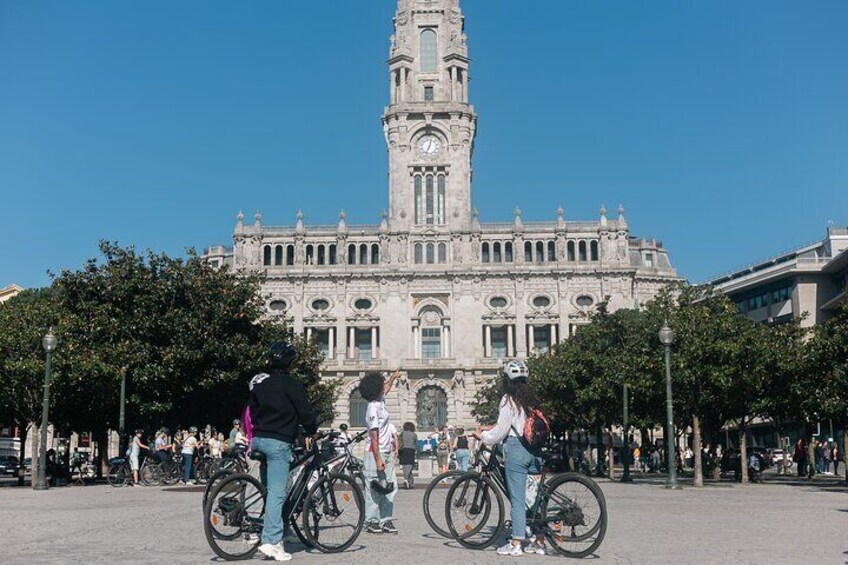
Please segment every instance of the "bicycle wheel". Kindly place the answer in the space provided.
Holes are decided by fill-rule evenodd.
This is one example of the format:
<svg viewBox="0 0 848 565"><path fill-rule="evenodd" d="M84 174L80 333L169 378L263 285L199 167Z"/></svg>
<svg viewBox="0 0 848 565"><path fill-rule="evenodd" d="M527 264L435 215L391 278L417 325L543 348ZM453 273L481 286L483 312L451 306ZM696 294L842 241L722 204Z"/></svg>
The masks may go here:
<svg viewBox="0 0 848 565"><path fill-rule="evenodd" d="M202 508L205 508L207 502L215 486L223 479L228 476L235 474L233 471L225 470L221 470L212 475L205 485L204 493L202 501Z"/></svg>
<svg viewBox="0 0 848 565"><path fill-rule="evenodd" d="M545 535L551 545L560 553L566 556L580 558L594 553L601 544L604 538L608 520L605 498L598 484L587 477L570 473L555 477L545 485L540 513L545 525Z"/></svg>
<svg viewBox="0 0 848 565"><path fill-rule="evenodd" d="M116 465L111 465L109 471L107 478L109 484L114 487L122 487L128 485L130 473L127 464L118 464Z"/></svg>
<svg viewBox="0 0 848 565"><path fill-rule="evenodd" d="M457 477L464 474L463 472L454 470L439 475L433 479L427 487L425 491L422 505L425 518L429 526L440 536L448 538L452 537L445 520L445 502L447 498L447 492L450 485L443 486L443 482L453 483Z"/></svg>
<svg viewBox="0 0 848 565"><path fill-rule="evenodd" d="M208 544L218 556L227 561L250 559L260 544L265 503L265 490L259 481L249 475L233 474L219 482L212 492L204 509L204 531Z"/></svg>
<svg viewBox="0 0 848 565"><path fill-rule="evenodd" d="M142 467L140 474L140 481L146 486L159 486L161 480L159 470L159 466L156 464L147 464Z"/></svg>
<svg viewBox="0 0 848 565"><path fill-rule="evenodd" d="M490 546L503 534L505 526L505 512L504 501L493 481L473 471L457 478L448 491L445 507L446 522L452 538L466 548L482 550Z"/></svg>
<svg viewBox="0 0 848 565"><path fill-rule="evenodd" d="M352 478L346 475L332 474L321 477L307 492L303 513L303 532L311 545L323 553L335 553L344 551L352 545L361 533L365 519L363 494Z"/></svg>

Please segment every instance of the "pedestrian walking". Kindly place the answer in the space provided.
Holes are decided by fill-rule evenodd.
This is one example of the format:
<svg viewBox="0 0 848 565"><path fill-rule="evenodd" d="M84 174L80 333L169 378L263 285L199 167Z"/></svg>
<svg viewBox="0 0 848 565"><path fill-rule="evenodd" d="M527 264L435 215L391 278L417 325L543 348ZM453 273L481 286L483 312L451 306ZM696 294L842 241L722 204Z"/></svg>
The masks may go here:
<svg viewBox="0 0 848 565"><path fill-rule="evenodd" d="M797 472L799 478L806 476L807 472L807 448L805 442L801 437L796 442L793 455L793 459L797 466Z"/></svg>
<svg viewBox="0 0 848 565"><path fill-rule="evenodd" d="M465 433L464 428L460 427L456 429L456 436L452 442L451 449L453 450L457 466L460 471L464 472L468 471L470 456L468 437Z"/></svg>
<svg viewBox="0 0 848 565"><path fill-rule="evenodd" d="M400 443L399 462L402 469L404 480L404 488L411 489L414 484L413 472L417 450L418 437L415 431L415 425L411 422L405 422L403 425L403 430L400 437Z"/></svg>
<svg viewBox="0 0 848 565"><path fill-rule="evenodd" d="M393 458L392 439L390 431L390 416L385 404L385 399L400 374L398 370L387 379L377 372L368 373L360 380L359 389L363 399L367 401L365 426L368 431L365 443L364 473L365 477L365 502L366 532L374 534L391 533L395 535L398 531L393 523L393 500L398 489Z"/></svg>
<svg viewBox="0 0 848 565"><path fill-rule="evenodd" d="M136 430L129 449L129 460L133 478L133 482L132 486L136 487L140 486L139 481L139 461L141 449L149 450L149 447L142 442L143 430Z"/></svg>

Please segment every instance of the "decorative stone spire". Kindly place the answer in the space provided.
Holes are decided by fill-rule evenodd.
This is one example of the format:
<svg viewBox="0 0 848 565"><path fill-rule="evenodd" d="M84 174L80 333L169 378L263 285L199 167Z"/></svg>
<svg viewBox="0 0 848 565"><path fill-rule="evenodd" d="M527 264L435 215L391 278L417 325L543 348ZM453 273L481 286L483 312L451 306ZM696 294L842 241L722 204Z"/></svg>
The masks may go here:
<svg viewBox="0 0 848 565"><path fill-rule="evenodd" d="M296 217L295 232L298 233L304 233L304 221L303 223L304 215L302 210L298 210Z"/></svg>
<svg viewBox="0 0 848 565"><path fill-rule="evenodd" d="M600 210L600 222L601 226L606 226L608 225L607 216L607 210L603 204L602 203Z"/></svg>
<svg viewBox="0 0 848 565"><path fill-rule="evenodd" d="M564 229L566 226L564 218L564 211L561 204L556 211L557 217L557 229Z"/></svg>
<svg viewBox="0 0 848 565"><path fill-rule="evenodd" d="M476 232L480 232L481 227L479 220L479 212L475 207L472 211L472 231Z"/></svg>
<svg viewBox="0 0 848 565"><path fill-rule="evenodd" d="M243 211L239 210L237 217L236 230L240 230L239 231L243 230L244 224L243 225L244 216Z"/></svg>
<svg viewBox="0 0 848 565"><path fill-rule="evenodd" d="M345 209L342 209L339 214L338 231L341 232L346 232L347 230L346 219L346 214L344 210Z"/></svg>
<svg viewBox="0 0 848 565"><path fill-rule="evenodd" d="M516 230L520 230L523 228L523 224L521 218L521 211L519 207L516 207L514 211L514 227Z"/></svg>
<svg viewBox="0 0 848 565"><path fill-rule="evenodd" d="M380 233L384 233L388 231L388 220L387 222L388 215L386 211L387 210L382 210L381 212Z"/></svg>
<svg viewBox="0 0 848 565"><path fill-rule="evenodd" d="M626 227L627 225L626 219L625 216L625 211L622 205L620 204L619 204L617 212L618 212L618 221L619 227Z"/></svg>
<svg viewBox="0 0 848 565"><path fill-rule="evenodd" d="M258 210L254 217L255 219L255 227L260 228L261 226L262 219L262 215L261 210Z"/></svg>

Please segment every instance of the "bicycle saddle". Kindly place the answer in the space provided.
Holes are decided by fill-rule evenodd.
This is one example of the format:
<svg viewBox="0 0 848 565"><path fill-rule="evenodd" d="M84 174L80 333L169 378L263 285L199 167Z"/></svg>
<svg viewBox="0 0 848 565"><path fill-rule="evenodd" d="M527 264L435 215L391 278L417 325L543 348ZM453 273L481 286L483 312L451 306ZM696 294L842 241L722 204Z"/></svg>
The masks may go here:
<svg viewBox="0 0 848 565"><path fill-rule="evenodd" d="M254 461L265 462L267 456L263 452L256 450L252 450L248 453L248 457Z"/></svg>

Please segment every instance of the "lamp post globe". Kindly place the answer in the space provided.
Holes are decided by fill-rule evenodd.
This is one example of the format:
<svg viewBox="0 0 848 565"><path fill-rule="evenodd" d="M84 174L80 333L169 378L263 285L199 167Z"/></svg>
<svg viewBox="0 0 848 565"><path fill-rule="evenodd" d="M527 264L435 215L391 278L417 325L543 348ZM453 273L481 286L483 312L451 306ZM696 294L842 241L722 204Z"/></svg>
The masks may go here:
<svg viewBox="0 0 848 565"><path fill-rule="evenodd" d="M46 479L47 428L49 419L49 409L51 366L51 355L58 345L58 341L51 328L41 341L46 354L45 369L45 379L43 396L42 419L40 433L40 444L38 462L38 473L33 485L34 490L45 490L49 489Z"/></svg>
<svg viewBox="0 0 848 565"><path fill-rule="evenodd" d="M674 331L670 328L666 322L660 330L659 333L659 337L660 341L663 345L668 346L672 345L675 337Z"/></svg>

